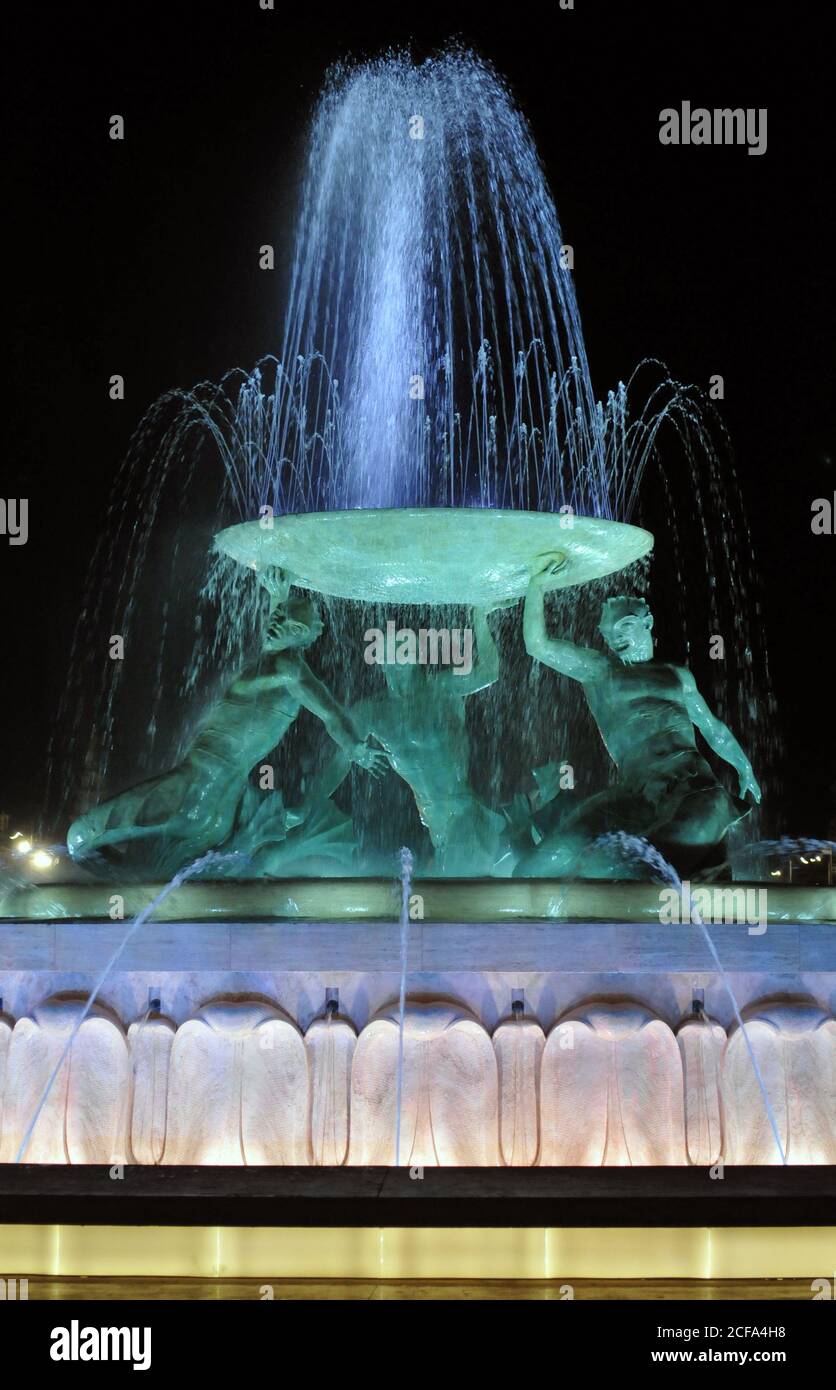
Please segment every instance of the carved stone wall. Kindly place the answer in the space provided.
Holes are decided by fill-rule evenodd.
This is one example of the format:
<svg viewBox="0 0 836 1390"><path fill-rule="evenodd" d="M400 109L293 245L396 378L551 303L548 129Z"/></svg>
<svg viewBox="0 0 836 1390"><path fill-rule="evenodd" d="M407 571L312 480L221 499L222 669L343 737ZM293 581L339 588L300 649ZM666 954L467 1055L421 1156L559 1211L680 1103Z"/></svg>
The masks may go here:
<svg viewBox="0 0 836 1390"><path fill-rule="evenodd" d="M126 1025L110 1008L98 1003L79 1026L33 1127L34 1115L85 1006L82 996L66 992L48 997L17 1020L0 1014L0 1162L13 1163L28 1132L25 1161L39 1163L392 1165L395 1161L400 1066L400 1163L415 1166L713 1165L717 1160L744 1164L781 1162L747 1041L737 1026L727 1030L706 1014L688 1016L674 1029L643 1001L599 994L565 1009L546 1035L532 1011L485 1026L471 1007L444 997L407 999L402 1037L397 1002L376 1010L359 1031L345 1015L313 1017L305 1031L275 1001L246 994L207 1000L179 1025L156 1013ZM747 1034L789 1163L836 1164L836 1021L811 999L796 998L755 1001L744 1012Z"/></svg>
<svg viewBox="0 0 836 1390"><path fill-rule="evenodd" d="M95 1004L79 1027L69 1053L60 1066L33 1129L25 1153L25 1161L36 1163L114 1164L127 1161L129 1117L132 1098L130 1058L127 1035L120 1021L105 1007ZM13 1162L72 1033L82 1014L85 1002L79 998L54 997L40 1004L15 1024L8 1049L2 1110L3 1129L0 1144L0 1161Z"/></svg>

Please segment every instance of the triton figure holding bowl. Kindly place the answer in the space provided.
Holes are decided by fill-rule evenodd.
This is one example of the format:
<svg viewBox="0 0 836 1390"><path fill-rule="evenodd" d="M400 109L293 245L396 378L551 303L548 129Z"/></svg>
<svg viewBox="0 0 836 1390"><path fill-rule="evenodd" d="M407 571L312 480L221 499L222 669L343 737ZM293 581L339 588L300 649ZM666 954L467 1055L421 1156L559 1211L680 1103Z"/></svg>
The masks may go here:
<svg viewBox="0 0 836 1390"><path fill-rule="evenodd" d="M710 711L689 669L655 659L652 634L653 617L644 599L634 596L612 597L603 606L599 629L609 651L586 648L546 635L544 594L559 581L561 560L549 561L532 577L525 600L524 633L526 648L532 658L583 684L590 711L618 772L617 785L588 798L561 818L555 829L517 863L515 874L522 877L570 877L582 870L582 877L622 877L623 865L613 865L612 849L595 842L609 833L620 831L648 839L682 873L692 871L762 797L748 758L726 725ZM738 772L739 797L728 794L696 747L695 729L699 730L709 747Z"/></svg>
<svg viewBox="0 0 836 1390"><path fill-rule="evenodd" d="M216 538L218 549L254 570L271 599L261 656L216 701L184 760L175 768L109 800L75 821L67 838L72 856L104 871L171 873L208 849L239 850L252 859L248 873L273 877L300 870L309 855L309 872L355 872L352 824L331 799L353 761L377 778L390 766L409 786L432 845L435 874L557 877L622 877L611 850L595 842L613 830L646 837L683 872L702 863L761 793L748 760L730 731L709 711L689 670L653 659L652 616L642 598L609 598L599 623L607 653L551 638L545 633L544 596L549 589L579 587L631 564L652 549L653 537L641 529L606 520L539 513L441 508L299 514L280 518L268 529L255 522L230 527ZM618 771L617 785L574 804L560 797L534 831L512 836L506 818L478 798L469 785L469 746L463 699L496 683L500 663L485 615L513 605L525 595L524 639L530 657L583 684L591 712ZM479 659L473 669L428 673L424 667L399 663L386 670L386 690L346 710L309 668L302 652L323 632L319 611L311 597L289 596L290 584L329 596L380 605L471 605ZM319 718L340 750L309 787L301 807L287 809L279 791L261 799L249 784L252 771L281 741L303 707ZM726 792L696 747L695 730L740 774L740 798ZM331 836L331 867L317 870L317 854L327 853Z"/></svg>

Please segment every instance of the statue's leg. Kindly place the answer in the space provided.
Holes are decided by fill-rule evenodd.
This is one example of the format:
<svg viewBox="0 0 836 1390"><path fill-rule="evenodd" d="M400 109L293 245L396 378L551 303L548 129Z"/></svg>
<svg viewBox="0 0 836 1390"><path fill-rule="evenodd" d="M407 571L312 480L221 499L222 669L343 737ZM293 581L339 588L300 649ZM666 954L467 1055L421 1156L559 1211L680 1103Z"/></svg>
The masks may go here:
<svg viewBox="0 0 836 1390"><path fill-rule="evenodd" d="M582 858L584 849L590 842L584 834L566 835L560 838L559 842L555 842L554 837L549 837L520 858L514 869L514 877L548 877L561 878L574 876Z"/></svg>
<svg viewBox="0 0 836 1390"><path fill-rule="evenodd" d="M437 865L443 873L468 875L479 874L490 874L496 864L508 851L509 846L505 837L506 825L504 818L491 810L473 795L456 797L446 808L447 815L443 835L443 847L439 853L440 846L434 841Z"/></svg>
<svg viewBox="0 0 836 1390"><path fill-rule="evenodd" d="M157 814L148 815L149 804L163 792L169 803L169 816L173 805L178 804L172 794L173 788L180 780L178 767L174 772L150 779L90 809L71 824L67 837L68 848L75 859L82 859L99 853L108 847L125 841L157 835L168 818L159 805Z"/></svg>
<svg viewBox="0 0 836 1390"><path fill-rule="evenodd" d="M647 806L643 799L622 788L616 787L586 799L576 810L563 817L558 826L535 847L520 859L514 870L514 877L553 877L620 878L627 876L624 863L620 860L616 863L612 850L594 843L602 837L620 830L632 834L640 834L647 817Z"/></svg>
<svg viewBox="0 0 836 1390"><path fill-rule="evenodd" d="M71 825L67 838L70 851L76 861L87 861L95 869L98 861L109 866L161 871L173 864L175 869L221 842L229 832L244 779L212 777L212 771L187 761L167 773L151 779L90 810Z"/></svg>
<svg viewBox="0 0 836 1390"><path fill-rule="evenodd" d="M434 871L441 874L449 874L462 871L462 858L467 842L466 828L461 820L459 800L422 801L419 810L420 817L429 834L433 849L433 863Z"/></svg>
<svg viewBox="0 0 836 1390"><path fill-rule="evenodd" d="M691 779L677 788L678 796L667 798L663 812L648 834L650 841L686 849L711 847L721 842L731 827L748 812L746 804L735 800L716 780Z"/></svg>

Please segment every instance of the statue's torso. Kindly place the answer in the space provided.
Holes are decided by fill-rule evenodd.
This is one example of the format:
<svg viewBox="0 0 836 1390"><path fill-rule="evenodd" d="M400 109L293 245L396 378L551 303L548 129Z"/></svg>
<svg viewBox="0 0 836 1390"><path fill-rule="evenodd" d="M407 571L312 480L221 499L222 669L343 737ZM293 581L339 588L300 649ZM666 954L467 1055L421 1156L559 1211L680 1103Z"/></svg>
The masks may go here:
<svg viewBox="0 0 836 1390"><path fill-rule="evenodd" d="M640 780L652 769L696 750L693 722L687 708L684 689L678 668L672 664L652 661L628 665L612 659L608 671L599 680L585 684L588 703L608 750L622 777L631 780Z"/></svg>
<svg viewBox="0 0 836 1390"><path fill-rule="evenodd" d="M469 745L466 731L464 702L462 698L448 692L434 692L429 681L426 689L411 692L403 698L387 697L369 702L365 707L368 726L389 754L393 768L412 788L419 802L447 799L468 792Z"/></svg>
<svg viewBox="0 0 836 1390"><path fill-rule="evenodd" d="M298 673L300 659L281 653L248 668L229 688L213 707L190 750L189 758L226 769L246 772L280 742L299 712L300 702L289 686ZM255 678L269 680L269 686L256 691L246 690L246 681Z"/></svg>

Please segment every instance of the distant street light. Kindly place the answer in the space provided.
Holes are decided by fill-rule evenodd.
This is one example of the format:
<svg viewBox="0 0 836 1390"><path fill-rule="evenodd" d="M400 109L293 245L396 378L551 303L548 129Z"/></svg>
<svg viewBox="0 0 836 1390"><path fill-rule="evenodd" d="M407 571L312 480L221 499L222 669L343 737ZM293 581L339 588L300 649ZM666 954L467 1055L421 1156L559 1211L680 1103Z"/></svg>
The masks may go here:
<svg viewBox="0 0 836 1390"><path fill-rule="evenodd" d="M29 862L35 868L41 871L44 871L52 867L57 861L55 856L42 849L38 849L31 854Z"/></svg>

